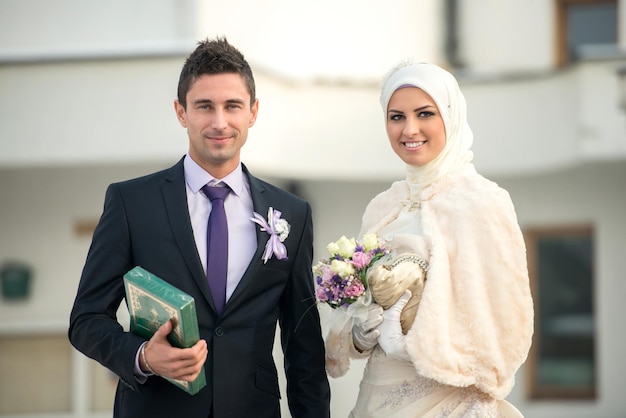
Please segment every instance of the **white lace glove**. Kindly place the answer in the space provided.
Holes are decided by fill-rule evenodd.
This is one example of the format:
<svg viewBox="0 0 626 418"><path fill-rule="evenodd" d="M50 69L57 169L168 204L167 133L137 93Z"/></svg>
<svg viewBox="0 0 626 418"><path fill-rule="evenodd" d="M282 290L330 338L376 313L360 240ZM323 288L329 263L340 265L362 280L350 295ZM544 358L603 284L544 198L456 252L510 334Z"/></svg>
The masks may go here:
<svg viewBox="0 0 626 418"><path fill-rule="evenodd" d="M411 292L407 290L390 308L384 311L382 315L384 321L377 328L380 333L378 342L381 347L388 356L404 360L410 360L406 346L406 338L402 331L400 320L402 310L409 300L411 296Z"/></svg>
<svg viewBox="0 0 626 418"><path fill-rule="evenodd" d="M367 316L363 321L355 322L353 325L352 332L353 342L356 348L361 351L368 351L373 349L377 345L380 332L376 329L383 321L383 309L379 304L373 303L368 306L368 311Z"/></svg>

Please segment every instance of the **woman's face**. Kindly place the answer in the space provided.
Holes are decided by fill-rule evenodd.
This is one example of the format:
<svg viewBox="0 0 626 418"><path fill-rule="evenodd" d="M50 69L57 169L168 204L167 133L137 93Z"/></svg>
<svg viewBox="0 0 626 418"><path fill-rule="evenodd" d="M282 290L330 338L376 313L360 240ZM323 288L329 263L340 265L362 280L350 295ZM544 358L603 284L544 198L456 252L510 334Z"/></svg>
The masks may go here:
<svg viewBox="0 0 626 418"><path fill-rule="evenodd" d="M386 118L386 130L392 149L406 164L414 166L422 166L428 163L438 156L444 148L446 143L446 134L443 119L433 99L422 90L416 87L405 87L395 91L390 99Z"/></svg>

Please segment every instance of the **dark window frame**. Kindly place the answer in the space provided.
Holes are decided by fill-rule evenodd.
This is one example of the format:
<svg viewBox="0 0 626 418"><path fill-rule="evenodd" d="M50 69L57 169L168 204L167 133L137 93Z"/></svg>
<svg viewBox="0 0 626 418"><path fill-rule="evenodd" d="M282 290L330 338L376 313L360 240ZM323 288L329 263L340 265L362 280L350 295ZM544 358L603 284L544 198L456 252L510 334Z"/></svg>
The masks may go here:
<svg viewBox="0 0 626 418"><path fill-rule="evenodd" d="M533 341L526 364L526 390L529 399L538 400L568 400L572 399L585 400L597 400L598 370L598 351L597 346L598 342L597 331L593 334L594 368L594 383L590 385L572 386L566 387L553 385L539 384L538 379L539 357L542 344L540 329L541 312L542 308L540 302L539 288L538 247L540 239L547 238L589 237L592 244L590 285L592 289L592 305L596 305L594 298L595 280L595 256L594 252L595 242L594 229L592 225L585 224L557 227L547 227L525 228L524 233L527 248L528 268L531 286L531 290L535 304L535 331L533 337Z"/></svg>
<svg viewBox="0 0 626 418"><path fill-rule="evenodd" d="M569 6L609 4L615 5L617 10L619 6L618 0L555 0L556 32L556 40L555 44L556 48L556 64L558 68L563 68L571 63L570 53L568 49L568 17L567 10ZM616 39L618 38L618 34L616 34Z"/></svg>

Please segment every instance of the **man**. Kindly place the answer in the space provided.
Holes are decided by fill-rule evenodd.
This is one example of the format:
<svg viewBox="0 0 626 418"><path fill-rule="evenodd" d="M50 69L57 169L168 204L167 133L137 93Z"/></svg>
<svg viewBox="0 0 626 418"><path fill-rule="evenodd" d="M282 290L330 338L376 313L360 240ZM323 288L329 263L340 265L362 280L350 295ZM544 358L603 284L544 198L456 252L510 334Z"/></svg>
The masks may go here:
<svg viewBox="0 0 626 418"><path fill-rule="evenodd" d="M70 318L69 339L77 349L107 367L120 377L114 407L114 417L255 418L280 416L278 378L272 354L276 323L280 323L289 408L293 417L323 418L329 416L330 392L324 366L324 351L318 312L315 308L312 272L312 219L309 203L254 177L240 161L240 151L257 116L258 108L252 71L241 53L222 38L201 42L188 58L181 72L175 109L178 120L188 133L190 150L178 163L169 169L140 178L110 185L106 193L104 210L93 237ZM166 337L173 327L169 321L148 341L123 329L116 319L116 311L124 296L123 275L137 264L194 297L201 340L191 348L181 349L170 346ZM207 186L221 185L229 189L223 201L227 220L228 243L227 270L224 294L214 288L213 267L207 269L207 260L215 251L212 246L207 252L207 220L215 205L204 193ZM270 208L281 211L284 242L276 241L272 255L265 252L266 242L273 237L251 220L254 212L265 216ZM208 385L192 396L161 377L194 381L203 366ZM284 220L291 226L286 235Z"/></svg>

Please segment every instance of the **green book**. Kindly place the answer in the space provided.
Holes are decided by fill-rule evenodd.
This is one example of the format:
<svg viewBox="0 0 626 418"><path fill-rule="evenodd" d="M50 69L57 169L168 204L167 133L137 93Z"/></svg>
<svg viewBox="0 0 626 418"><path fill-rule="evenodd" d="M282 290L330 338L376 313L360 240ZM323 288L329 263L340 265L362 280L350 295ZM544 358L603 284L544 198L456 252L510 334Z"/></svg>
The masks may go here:
<svg viewBox="0 0 626 418"><path fill-rule="evenodd" d="M194 298L144 269L138 266L128 271L124 276L124 283L128 307L130 315L130 328L132 332L149 340L157 329L171 318L174 328L168 336L168 340L173 347L188 348L194 345L199 339L199 331ZM193 383L163 377L180 388L193 395L206 385L205 373L204 368Z"/></svg>

